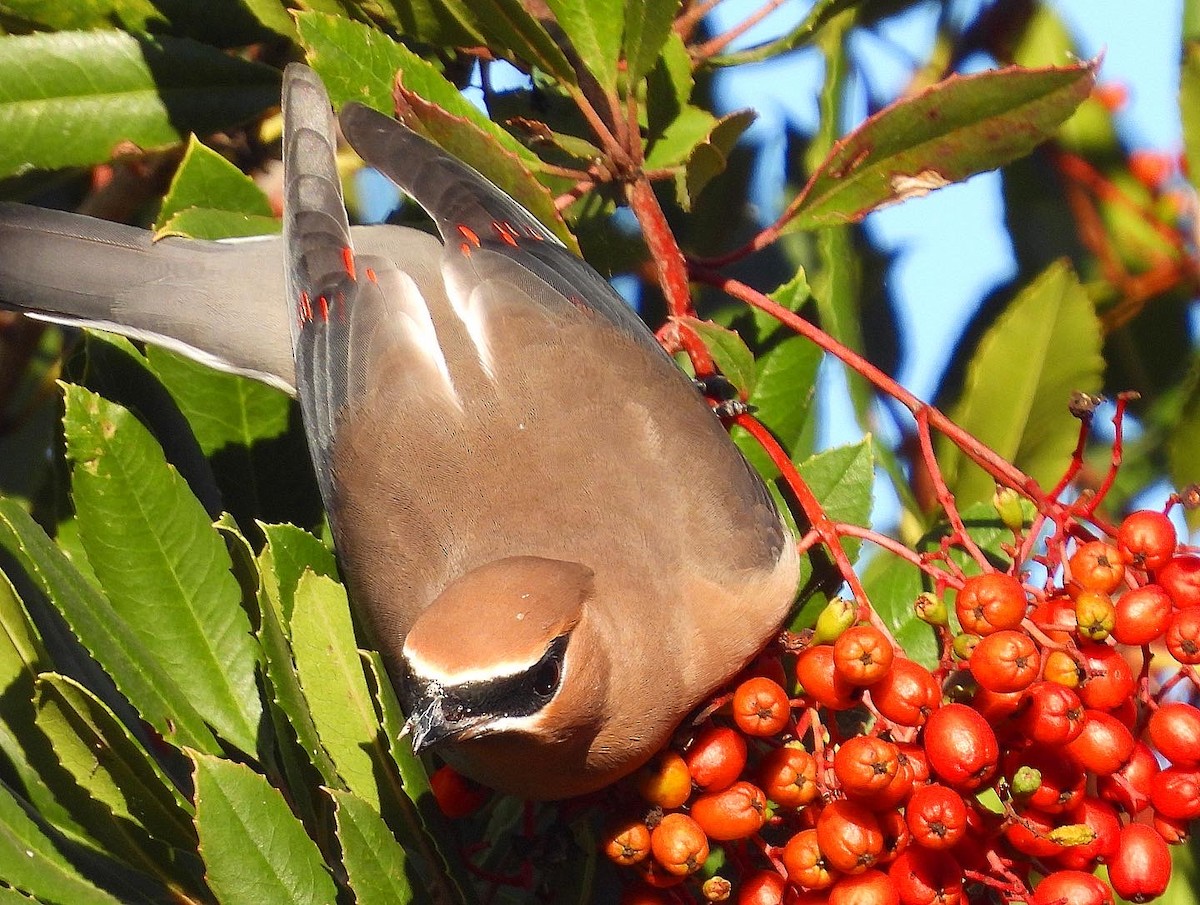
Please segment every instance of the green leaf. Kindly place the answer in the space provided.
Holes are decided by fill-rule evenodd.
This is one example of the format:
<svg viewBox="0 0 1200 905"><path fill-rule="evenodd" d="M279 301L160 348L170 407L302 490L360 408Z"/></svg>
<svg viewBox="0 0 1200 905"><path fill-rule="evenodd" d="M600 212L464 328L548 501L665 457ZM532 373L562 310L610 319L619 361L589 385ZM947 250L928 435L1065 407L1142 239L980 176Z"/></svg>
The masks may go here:
<svg viewBox="0 0 1200 905"><path fill-rule="evenodd" d="M710 66L733 66L762 61L805 46L810 43L831 20L846 10L858 5L862 0L816 0L805 19L789 32L772 40L748 49L715 56L706 61Z"/></svg>
<svg viewBox="0 0 1200 905"><path fill-rule="evenodd" d="M874 457L872 439L868 436L858 443L833 448L816 454L798 466L801 475L821 503L828 517L834 521L868 527L872 503ZM861 542L848 537L841 542L853 561Z"/></svg>
<svg viewBox="0 0 1200 905"><path fill-rule="evenodd" d="M337 835L342 852L342 862L357 905L385 905L410 902L414 897L408 874L406 853L375 809L350 793L334 791L330 793L334 801Z"/></svg>
<svg viewBox="0 0 1200 905"><path fill-rule="evenodd" d="M115 685L147 722L171 743L217 751L219 746L190 701L156 657L117 613L107 599L78 572L26 512L11 500L0 498L0 542L20 563L32 579L54 604L80 641L111 676Z"/></svg>
<svg viewBox="0 0 1200 905"><path fill-rule="evenodd" d="M186 882L194 868L181 854L195 849L196 839L190 818L191 806L173 783L114 714L88 690L68 677L48 672L39 677L37 692L37 724L53 745L56 758L78 785L73 789L60 791L63 800L82 824L114 854L149 873L170 876Z"/></svg>
<svg viewBox="0 0 1200 905"><path fill-rule="evenodd" d="M120 905L117 899L93 885L62 855L57 846L28 815L7 785L0 783L0 875L4 883L42 901L64 905L68 903L87 903L91 905Z"/></svg>
<svg viewBox="0 0 1200 905"><path fill-rule="evenodd" d="M1187 165L1185 170L1193 187L1200 187L1200 39L1185 42L1180 72L1179 106L1181 115L1184 140L1184 154Z"/></svg>
<svg viewBox="0 0 1200 905"><path fill-rule="evenodd" d="M205 511L175 471L166 464L159 446L141 423L126 410L78 386L66 385L65 431L68 457L74 462L72 489L83 543L95 573L111 603L148 651L176 681L197 709L224 738L250 754L255 751L261 707L255 680L256 651L227 550Z"/></svg>
<svg viewBox="0 0 1200 905"><path fill-rule="evenodd" d="M289 810L282 795L250 767L215 757L193 753L196 766L195 780L196 822L208 883L222 905L331 905L338 895L318 849Z"/></svg>
<svg viewBox="0 0 1200 905"><path fill-rule="evenodd" d="M331 788L346 788L335 766L320 741L311 711L302 691L296 672L287 633L292 607L292 597L298 576L290 581L285 575L280 575L275 563L281 546L271 537L271 530L281 526L263 526L269 540L258 560L261 584L258 596L259 614L258 640L265 656L267 691L270 697L271 716L275 724L285 768L304 788L309 766L319 774L322 784ZM284 615L281 587L287 587L287 616ZM292 738L303 752L306 762L290 747Z"/></svg>
<svg viewBox="0 0 1200 905"><path fill-rule="evenodd" d="M292 648L298 677L322 743L349 789L368 802L377 810L381 807L376 772L379 724L358 654L345 590L332 579L306 571L297 585L291 623Z"/></svg>
<svg viewBox="0 0 1200 905"><path fill-rule="evenodd" d="M756 408L755 416L769 429L794 461L803 451L806 437L811 442L813 422L810 416L815 393L817 373L823 357L822 351L803 337L793 336L784 339L770 351L758 359L755 387L747 401ZM735 428L731 435L749 461L766 480L771 481L779 476L779 470L753 438L741 428Z"/></svg>
<svg viewBox="0 0 1200 905"><path fill-rule="evenodd" d="M908 562L884 552L871 560L863 576L863 585L872 606L887 626L908 657L932 669L939 662L940 650L934 629L917 617L914 606L918 596L926 589L920 570Z"/></svg>
<svg viewBox="0 0 1200 905"><path fill-rule="evenodd" d="M740 110L723 116L713 124L706 138L692 147L682 170L676 176L677 197L685 210L690 211L698 197L711 180L725 171L733 148L742 133L753 123L757 114L751 110Z"/></svg>
<svg viewBox="0 0 1200 905"><path fill-rule="evenodd" d="M803 193L789 209L785 230L806 229L857 221L874 209L924 194L977 173L997 167L1026 154L1050 136L1092 90L1097 64L1089 63L1041 69L1010 68L966 76L954 75L911 98L901 99L876 114L838 143L817 169Z"/></svg>
<svg viewBox="0 0 1200 905"><path fill-rule="evenodd" d="M164 225L183 211L206 211L215 216L226 215L240 216L253 215L275 222L269 200L253 181L222 156L199 142L195 137L191 135L183 158L174 176L155 223L159 236L163 235ZM227 234L218 229L206 234L190 234L192 238L215 239L225 238ZM269 232L280 231L278 225Z"/></svg>
<svg viewBox="0 0 1200 905"><path fill-rule="evenodd" d="M1094 392L1100 387L1103 368L1100 327L1090 300L1067 263L1055 263L1023 290L984 334L972 356L960 397L947 413L956 424L1040 482L1052 482L1062 470L1077 440L1078 425L1066 406L1072 391ZM941 435L935 446L945 479L961 506L991 497L995 481Z"/></svg>
<svg viewBox="0 0 1200 905"><path fill-rule="evenodd" d="M118 31L87 31L8 36L0 40L0 176L14 175L36 168L49 169L92 165L109 160L122 142L130 142L143 149L161 148L181 142L188 132L203 134L240 124L279 102L279 76L276 70L236 58L191 40L165 37L142 40Z"/></svg>
<svg viewBox="0 0 1200 905"><path fill-rule="evenodd" d="M278 603L279 611L289 625L293 612L295 591L305 571L338 580L338 571L333 553L315 536L293 525L260 525L268 542L259 560L265 589Z"/></svg>
<svg viewBox="0 0 1200 905"><path fill-rule="evenodd" d="M187 419L204 454L210 457L229 446L252 448L257 443L275 440L288 431L292 400L281 391L254 380L213 370L159 346L147 346L146 357L149 367L170 393Z"/></svg>
<svg viewBox="0 0 1200 905"><path fill-rule="evenodd" d="M680 316L675 319L679 324L695 333L706 347L723 376L730 381L744 399L748 398L754 390L757 377L754 357L740 336L734 331L711 322L688 316Z"/></svg>
<svg viewBox="0 0 1200 905"><path fill-rule="evenodd" d="M198 207L192 207L179 211L163 224L156 234L158 238L169 236L180 236L188 238L225 238L261 236L278 232L281 228L280 222L273 217L234 213Z"/></svg>
<svg viewBox="0 0 1200 905"><path fill-rule="evenodd" d="M25 796L44 819L59 828L81 837L87 834L60 804L52 788L60 777L55 768L57 764L52 747L42 732L36 728L33 701L37 675L50 668L49 656L29 615L7 576L0 573L0 756L6 758Z"/></svg>
<svg viewBox="0 0 1200 905"><path fill-rule="evenodd" d="M633 88L654 66L664 45L672 33L672 27L679 8L679 0L630 0L625 3L625 27L623 39L624 54L627 64L625 76L628 94Z"/></svg>
<svg viewBox="0 0 1200 905"><path fill-rule="evenodd" d="M621 0L590 0L586 3L580 3L575 0L546 0L548 5L581 61L603 89L608 92L615 92L618 70L618 60L620 56L626 4Z"/></svg>
<svg viewBox="0 0 1200 905"><path fill-rule="evenodd" d="M398 770L403 784L403 794L395 796L384 816L408 855L410 865L416 868L425 887L443 887L443 899L470 903L478 900L459 848L453 841L455 833L433 798L429 780L420 758L413 754L410 743L400 737L405 718L380 655L375 651L360 651L374 696L383 741L391 755L391 761Z"/></svg>

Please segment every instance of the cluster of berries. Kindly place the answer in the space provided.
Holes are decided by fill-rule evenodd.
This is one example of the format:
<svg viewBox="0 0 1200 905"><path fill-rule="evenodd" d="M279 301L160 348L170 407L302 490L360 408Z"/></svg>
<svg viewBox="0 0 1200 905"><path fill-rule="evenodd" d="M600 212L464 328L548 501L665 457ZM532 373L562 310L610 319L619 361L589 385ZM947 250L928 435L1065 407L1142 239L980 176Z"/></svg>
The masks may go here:
<svg viewBox="0 0 1200 905"><path fill-rule="evenodd" d="M1164 892L1172 870L1168 845L1183 841L1200 812L1200 685L1200 556L1179 552L1172 522L1158 511L1132 513L1109 540L1070 540L1061 552L1059 574L1043 588L1028 587L1013 575L990 571L964 579L953 600L956 629L941 598L925 597L917 608L943 638L943 658L933 669L906 657L883 628L853 605L837 599L788 653L761 660L685 744L663 753L634 780L643 802L607 830L604 853L633 874L624 903L705 901L849 905L948 905L980 901L1083 905L1113 903L1113 890L1132 902L1147 902Z"/></svg>

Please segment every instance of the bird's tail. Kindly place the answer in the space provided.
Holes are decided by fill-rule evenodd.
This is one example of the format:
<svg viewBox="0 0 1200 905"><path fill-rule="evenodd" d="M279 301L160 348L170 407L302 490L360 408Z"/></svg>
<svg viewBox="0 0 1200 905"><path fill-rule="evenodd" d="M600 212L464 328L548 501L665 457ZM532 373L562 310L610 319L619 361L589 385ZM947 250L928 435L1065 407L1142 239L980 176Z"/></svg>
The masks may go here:
<svg viewBox="0 0 1200 905"><path fill-rule="evenodd" d="M74 214L0 202L0 305L51 322L97 327L165 346L218 368L250 376L292 392L294 377L286 310L280 301L283 295L282 243L278 237L218 242L166 238L156 242L149 231Z"/></svg>

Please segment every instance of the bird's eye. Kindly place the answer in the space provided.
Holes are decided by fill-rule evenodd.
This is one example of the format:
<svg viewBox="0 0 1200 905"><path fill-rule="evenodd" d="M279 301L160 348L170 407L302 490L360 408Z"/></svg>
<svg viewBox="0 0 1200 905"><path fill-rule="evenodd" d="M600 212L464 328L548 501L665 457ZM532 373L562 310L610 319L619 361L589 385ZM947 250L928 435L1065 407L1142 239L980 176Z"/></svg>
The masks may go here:
<svg viewBox="0 0 1200 905"><path fill-rule="evenodd" d="M558 687L561 675L561 664L558 658L551 658L540 665L533 677L533 689L540 697L550 697Z"/></svg>

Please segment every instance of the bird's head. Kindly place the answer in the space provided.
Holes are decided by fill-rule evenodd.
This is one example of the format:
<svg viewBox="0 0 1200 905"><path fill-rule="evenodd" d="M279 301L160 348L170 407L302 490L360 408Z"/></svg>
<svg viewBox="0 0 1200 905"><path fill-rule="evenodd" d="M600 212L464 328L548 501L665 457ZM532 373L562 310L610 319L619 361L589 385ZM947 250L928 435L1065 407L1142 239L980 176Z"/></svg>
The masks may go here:
<svg viewBox="0 0 1200 905"><path fill-rule="evenodd" d="M529 766L542 762L551 773L560 768L584 770L590 744L602 725L610 667L608 653L598 637L587 605L594 595L593 572L580 564L536 557L511 557L476 568L450 584L422 614L408 634L402 650L402 695L409 718L405 728L417 753L436 747L456 766L485 783L504 789L514 760L524 760L516 772L537 775Z"/></svg>

